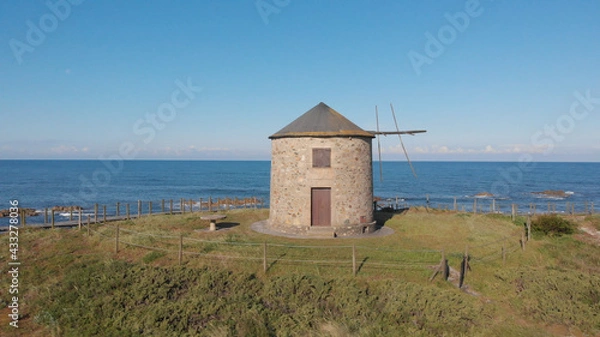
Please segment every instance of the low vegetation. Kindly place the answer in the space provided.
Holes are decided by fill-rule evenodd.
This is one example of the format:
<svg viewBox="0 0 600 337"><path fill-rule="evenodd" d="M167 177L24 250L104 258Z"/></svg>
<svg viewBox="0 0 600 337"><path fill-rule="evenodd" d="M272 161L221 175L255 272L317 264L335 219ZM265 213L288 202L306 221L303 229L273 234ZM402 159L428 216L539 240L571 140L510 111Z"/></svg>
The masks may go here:
<svg viewBox="0 0 600 337"><path fill-rule="evenodd" d="M569 220L555 214L551 214L547 215L541 215L536 218L532 221L531 227L533 231L541 233L545 235L551 235L558 236L566 234L572 234L577 230L577 225Z"/></svg>
<svg viewBox="0 0 600 337"><path fill-rule="evenodd" d="M8 325L6 310L0 312L0 335L33 336L388 336L592 336L600 333L600 247L577 239L577 235L539 235L522 250L519 244L523 225L512 223L510 217L413 209L407 213L395 216L385 224L396 232L390 236L358 239L302 240L268 236L253 232L249 224L268 217L267 210L236 210L227 212L229 229L211 233L201 230L207 227L198 214L159 216L121 223L123 242L133 242L136 238L126 230L153 234L139 242L154 247L164 247L165 251L123 245L115 255L111 224L94 227L97 232L88 238L85 230L67 229L48 230L22 229L20 234L22 314L18 331ZM457 270L465 250L471 257L471 270L467 273L465 289L458 289L452 280L446 281L439 276L429 281L443 250L452 268ZM184 244L185 251L202 253L202 255L184 254L182 266L178 262L178 239L161 246L160 235L197 239ZM285 262L287 258L310 260L321 259L330 254L334 260L348 259L340 265ZM264 274L261 260L246 259L262 256L262 244L269 241L269 270ZM357 246L359 270L353 277L347 246ZM8 284L6 266L1 266L0 284ZM0 297L3 308L10 299L3 291ZM327 246L318 250L292 246ZM5 260L7 252L1 251L0 258ZM228 254L239 258L221 258Z"/></svg>

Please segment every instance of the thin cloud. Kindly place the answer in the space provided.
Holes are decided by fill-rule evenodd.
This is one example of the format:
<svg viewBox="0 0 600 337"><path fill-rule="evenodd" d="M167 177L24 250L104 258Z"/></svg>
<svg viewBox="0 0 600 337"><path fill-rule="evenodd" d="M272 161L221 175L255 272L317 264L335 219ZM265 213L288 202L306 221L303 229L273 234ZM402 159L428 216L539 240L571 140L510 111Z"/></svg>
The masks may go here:
<svg viewBox="0 0 600 337"><path fill-rule="evenodd" d="M505 145L497 146L487 145L483 147L473 147L469 148L459 147L452 147L444 145L418 146L409 151L410 152L418 154L535 154L544 153L547 149L547 147L521 144L512 144L510 145ZM391 153L403 153L401 146L396 146L392 147L389 147L386 152Z"/></svg>
<svg viewBox="0 0 600 337"><path fill-rule="evenodd" d="M81 149L74 146L62 145L61 145L50 148L50 152L54 154L58 154L62 155L69 154L74 154L82 152L87 152L89 149L87 147L81 148Z"/></svg>

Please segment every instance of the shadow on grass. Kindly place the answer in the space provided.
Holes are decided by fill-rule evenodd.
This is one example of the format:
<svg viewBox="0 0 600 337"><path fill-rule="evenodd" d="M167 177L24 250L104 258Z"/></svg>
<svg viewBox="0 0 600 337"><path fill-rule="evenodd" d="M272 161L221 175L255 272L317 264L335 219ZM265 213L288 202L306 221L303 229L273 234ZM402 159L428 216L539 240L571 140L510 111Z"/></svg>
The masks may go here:
<svg viewBox="0 0 600 337"><path fill-rule="evenodd" d="M364 266L366 262L369 258L370 257L365 257L361 262L357 269L356 273L358 274L361 270L363 266Z"/></svg>
<svg viewBox="0 0 600 337"><path fill-rule="evenodd" d="M380 229L384 226L386 222L396 215L401 214L408 212L409 208L400 208L402 209L392 210L385 209L383 210L378 210L374 212L374 218L376 222L376 230Z"/></svg>
<svg viewBox="0 0 600 337"><path fill-rule="evenodd" d="M281 259L287 255L287 253L282 253L277 257L269 264L267 266L267 270L265 271L268 271Z"/></svg>
<svg viewBox="0 0 600 337"><path fill-rule="evenodd" d="M240 223L234 222L218 222L216 225L217 232L219 230L230 229L236 227L240 225Z"/></svg>

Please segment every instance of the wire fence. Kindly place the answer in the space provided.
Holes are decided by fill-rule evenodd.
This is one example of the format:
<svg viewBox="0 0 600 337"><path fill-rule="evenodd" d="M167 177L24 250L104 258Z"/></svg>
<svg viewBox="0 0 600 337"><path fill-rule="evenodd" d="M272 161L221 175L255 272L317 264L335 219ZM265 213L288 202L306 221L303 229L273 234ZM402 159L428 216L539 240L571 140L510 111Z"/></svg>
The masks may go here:
<svg viewBox="0 0 600 337"><path fill-rule="evenodd" d="M257 197L239 197L186 199L166 199L145 201L139 200L133 203L116 202L112 205L93 204L88 210L76 205L66 206L57 206L40 210L22 208L20 223L24 226L28 224L38 227L68 227L88 222L95 223L134 219L157 214L181 214L208 211L226 210L244 208L264 208L269 207L267 200ZM598 214L593 201L584 201L574 202L566 200L539 200L535 202L526 204L518 204L513 201L491 197L470 197L438 198L430 199L428 194L424 200L415 199L408 201L398 197L392 198L374 197L374 210L379 211L396 211L413 207L424 207L428 210L451 211L467 213L510 214L514 220L517 216L543 214L592 215ZM6 210L0 210L0 218L4 214ZM0 231L6 230L1 223Z"/></svg>
<svg viewBox="0 0 600 337"><path fill-rule="evenodd" d="M302 265L335 266L351 271L353 275L370 268L379 269L429 272L448 268L448 257L458 261L462 258L466 268L473 263L486 264L501 261L505 263L508 256L525 249L528 226L525 232L503 237L488 243L467 247L465 252L451 252L447 254L439 250L410 250L391 247L377 247L361 245L300 245L276 243L223 240L207 240L187 237L183 235L168 235L140 232L114 225L105 224L100 226L88 226L88 235L94 234L104 239L114 242L116 254L125 246L177 255L179 264L183 264L184 258L199 257L220 261L254 262L263 266L262 271L266 273L275 265ZM461 286L464 279L461 267Z"/></svg>
<svg viewBox="0 0 600 337"><path fill-rule="evenodd" d="M396 210L407 209L410 207L424 207L431 210L463 212L468 213L486 213L524 215L530 214L534 215L539 214L593 215L598 214L593 201L582 201L574 202L564 198L550 198L547 200L540 198L534 202L524 203L516 203L512 200L487 196L481 197L465 197L439 198L431 199L428 194L424 200L415 200L417 199L406 200L397 196L393 198L374 197L375 206L377 210Z"/></svg>

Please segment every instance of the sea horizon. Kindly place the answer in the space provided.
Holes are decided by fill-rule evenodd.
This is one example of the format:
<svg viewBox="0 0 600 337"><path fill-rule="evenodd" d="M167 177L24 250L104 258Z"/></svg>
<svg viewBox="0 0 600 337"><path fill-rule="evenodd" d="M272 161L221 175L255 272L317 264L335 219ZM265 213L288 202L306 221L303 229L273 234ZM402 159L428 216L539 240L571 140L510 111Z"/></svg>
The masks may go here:
<svg viewBox="0 0 600 337"><path fill-rule="evenodd" d="M116 202L133 204L140 200L146 203L151 201L158 205L162 199L179 201L181 198L198 202L200 198L242 198L255 197L264 200L264 206L269 207L271 160L170 160L142 159L106 162L95 159L2 159L0 163L0 210L9 207L8 200L18 200L22 207L32 208L39 211L56 206L80 206L87 210L92 209L95 204L106 205L110 215L116 211ZM489 211L494 203L494 212L508 213L511 204L517 204L521 213L534 204L538 211L547 210L549 201L558 212L566 212L568 204L573 204L577 212L583 212L592 203L600 210L600 163L590 162L518 162L418 161L412 162L417 174L415 179L406 161L382 161L382 181L378 161L373 161L373 182L374 196L394 203L397 198L401 206L429 206L433 208L453 209L455 197L458 210L471 210L476 198L479 208ZM563 197L535 194L549 190L565 192ZM486 192L494 196L482 198L476 195ZM40 217L33 217L31 221L40 221ZM2 219L0 225L8 220Z"/></svg>

